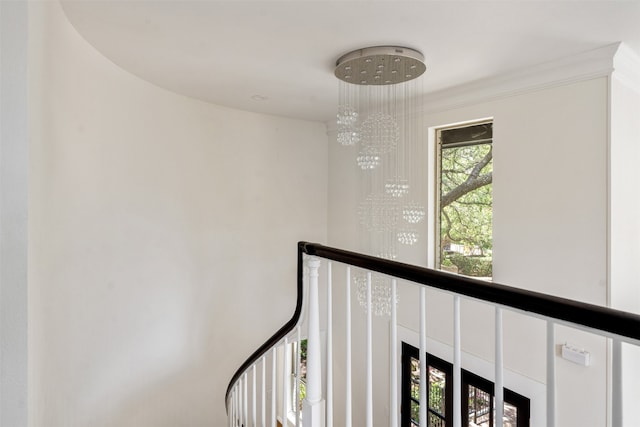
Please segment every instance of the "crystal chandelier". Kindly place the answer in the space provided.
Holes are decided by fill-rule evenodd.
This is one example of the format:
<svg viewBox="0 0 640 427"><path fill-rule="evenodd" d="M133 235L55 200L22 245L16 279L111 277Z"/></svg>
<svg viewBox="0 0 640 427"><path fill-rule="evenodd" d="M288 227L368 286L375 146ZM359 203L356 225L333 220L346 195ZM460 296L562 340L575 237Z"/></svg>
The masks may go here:
<svg viewBox="0 0 640 427"><path fill-rule="evenodd" d="M377 316L386 315L390 315L391 305L391 288L390 284L391 278L377 274L372 274L371 292L372 308L373 314ZM354 271L353 276L353 281L356 286L357 298L360 305L366 310L367 306L367 290L368 282L367 273L358 271ZM396 293L396 304L398 298Z"/></svg>
<svg viewBox="0 0 640 427"><path fill-rule="evenodd" d="M355 146L357 151L355 162L360 178L360 201L357 212L360 226L360 244L363 252L386 259L397 259L400 246L412 246L419 240L418 226L424 219L426 212L426 173L423 166L426 156L422 112L420 77L426 69L423 56L420 52L406 47L388 46L375 46L350 52L339 58L336 64L335 75L339 80L339 102L337 114L337 142L344 146ZM376 274L372 274L372 312L377 315L389 314L391 303L388 279ZM360 304L366 306L366 285L362 275L354 275Z"/></svg>

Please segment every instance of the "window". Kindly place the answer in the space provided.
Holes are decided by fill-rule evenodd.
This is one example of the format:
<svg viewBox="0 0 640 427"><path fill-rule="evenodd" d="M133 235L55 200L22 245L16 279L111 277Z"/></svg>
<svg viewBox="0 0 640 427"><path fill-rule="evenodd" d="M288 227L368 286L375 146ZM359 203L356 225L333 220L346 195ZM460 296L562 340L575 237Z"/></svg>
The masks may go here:
<svg viewBox="0 0 640 427"><path fill-rule="evenodd" d="M306 381L307 359L307 339L302 339L299 343L300 347L299 364L296 363L297 357L298 344L295 342L291 343L291 366L290 385L289 385L291 392L290 394L291 400L290 404L291 412L294 412L297 404L301 414L303 400L306 396ZM299 391L297 397L295 391L297 386L296 383L296 379L299 374Z"/></svg>
<svg viewBox="0 0 640 427"><path fill-rule="evenodd" d="M427 407L428 427L449 427L453 425L453 366L448 362L427 353L428 382L427 395L428 409ZM488 427L493 426L494 409L494 383L469 371L462 369L462 425L470 427ZM406 343L402 343L402 388L401 421L402 427L419 427L420 397L420 377L419 350ZM505 388L504 393L504 427L529 427L530 413L530 399Z"/></svg>
<svg viewBox="0 0 640 427"><path fill-rule="evenodd" d="M427 354L427 361L429 386L427 390L427 400L428 404L427 413L429 427L446 427L448 420L451 426L453 390L452 386L446 387L452 383L451 365L447 362L434 356ZM418 349L403 342L402 351L402 397L401 426L414 427L419 427L420 371L419 354Z"/></svg>
<svg viewBox="0 0 640 427"><path fill-rule="evenodd" d="M285 389L284 395L287 402L287 406L286 410L289 423L297 425L296 418L296 414L302 421L302 415L303 401L306 396L307 349L307 339L301 339L299 342L295 341L288 344L285 356L286 358L285 363L288 368L288 380Z"/></svg>
<svg viewBox="0 0 640 427"><path fill-rule="evenodd" d="M438 161L437 170L439 181L437 192L438 216L436 223L436 265L439 269L469 276L491 279L492 275L492 182L493 160L492 146L493 126L492 122L482 122L462 126L438 129L436 133L438 152Z"/></svg>

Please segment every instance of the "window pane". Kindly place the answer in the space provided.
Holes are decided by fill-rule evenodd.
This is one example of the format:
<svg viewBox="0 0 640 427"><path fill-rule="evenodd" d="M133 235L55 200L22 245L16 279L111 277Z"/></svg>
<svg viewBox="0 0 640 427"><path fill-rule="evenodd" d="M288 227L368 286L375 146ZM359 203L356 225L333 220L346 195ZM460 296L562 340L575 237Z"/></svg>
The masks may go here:
<svg viewBox="0 0 640 427"><path fill-rule="evenodd" d="M306 382L307 360L307 340L305 339L300 341L300 364L297 368L297 372L295 363L297 356L297 343L293 342L291 345L292 352L290 357L292 369L290 389L291 389L290 397L291 401L290 406L292 411L294 411L296 406L296 396L295 392L296 388L296 376L299 375L300 379L298 399L297 403L301 415L302 403L306 396Z"/></svg>
<svg viewBox="0 0 640 427"><path fill-rule="evenodd" d="M446 377L445 373L429 365L429 409L443 416L444 416L446 406L445 397ZM431 427L431 420L430 425Z"/></svg>
<svg viewBox="0 0 640 427"><path fill-rule="evenodd" d="M470 385L469 388L469 397L468 395L469 403L469 427L490 427L492 403L490 394L480 389Z"/></svg>
<svg viewBox="0 0 640 427"><path fill-rule="evenodd" d="M413 401L411 401L411 419L418 424L419 424L419 404Z"/></svg>
<svg viewBox="0 0 640 427"><path fill-rule="evenodd" d="M300 341L300 375L302 380L306 382L307 362L307 339L304 339Z"/></svg>
<svg viewBox="0 0 640 427"><path fill-rule="evenodd" d="M466 128L442 130L440 134L441 146L440 180L439 261L441 269L469 276L486 278L490 279L492 275L492 143L491 145L492 123L487 123ZM485 127L488 138L471 139L465 143L458 140L462 137L469 137L480 133ZM471 131L455 136L461 129L471 129ZM447 145L448 141L454 144Z"/></svg>
<svg viewBox="0 0 640 427"><path fill-rule="evenodd" d="M447 425L447 416L451 416L453 403L451 390L446 394L447 386L452 387L447 377L451 378L451 364L432 355L427 355L427 364L428 376L426 421L426 426L431 427L450 427L451 419ZM485 390L493 390L494 386L492 382L473 373L463 369L462 384L464 393L468 393L467 400L462 402L462 412L463 427L492 427L495 416L495 399L493 395ZM402 390L402 427L418 427L420 419L420 362L417 358L418 349L403 343ZM503 425L507 427L529 426L530 402L528 398L505 388L505 397L510 403L504 402ZM405 353L409 349L409 354Z"/></svg>
<svg viewBox="0 0 640 427"><path fill-rule="evenodd" d="M419 381L420 380L412 380L411 387L411 398L418 401L420 400Z"/></svg>
<svg viewBox="0 0 640 427"><path fill-rule="evenodd" d="M437 415L430 413L429 416L428 427L446 427L446 424L444 418L438 417Z"/></svg>
<svg viewBox="0 0 640 427"><path fill-rule="evenodd" d="M517 407L506 402L505 401L504 408L503 427L517 427L517 423L518 415Z"/></svg>
<svg viewBox="0 0 640 427"><path fill-rule="evenodd" d="M419 360L415 359L416 358L411 358L411 398L415 399L415 400L419 401L420 397L419 384L420 386L420 379Z"/></svg>

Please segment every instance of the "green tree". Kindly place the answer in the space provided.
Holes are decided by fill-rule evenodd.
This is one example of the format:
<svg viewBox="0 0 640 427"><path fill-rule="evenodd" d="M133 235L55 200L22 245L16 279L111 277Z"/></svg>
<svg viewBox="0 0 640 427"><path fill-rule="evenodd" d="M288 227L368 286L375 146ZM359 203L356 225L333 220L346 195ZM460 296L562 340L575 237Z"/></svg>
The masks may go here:
<svg viewBox="0 0 640 427"><path fill-rule="evenodd" d="M442 266L455 265L459 273L472 276L491 276L492 228L492 144L487 143L459 147L443 148L441 156L440 244L440 258Z"/></svg>

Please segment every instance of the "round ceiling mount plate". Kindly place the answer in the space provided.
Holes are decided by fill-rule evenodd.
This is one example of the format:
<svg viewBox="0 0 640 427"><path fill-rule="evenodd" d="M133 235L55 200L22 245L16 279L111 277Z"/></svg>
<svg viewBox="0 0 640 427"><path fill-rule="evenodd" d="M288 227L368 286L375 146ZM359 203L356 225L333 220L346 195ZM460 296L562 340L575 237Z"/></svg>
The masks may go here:
<svg viewBox="0 0 640 427"><path fill-rule="evenodd" d="M389 46L379 46L355 50L340 57L336 63L335 76L339 79L346 82L361 85L387 85L401 83L415 79L424 73L426 69L423 55L418 51L407 47Z"/></svg>

